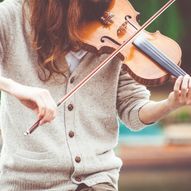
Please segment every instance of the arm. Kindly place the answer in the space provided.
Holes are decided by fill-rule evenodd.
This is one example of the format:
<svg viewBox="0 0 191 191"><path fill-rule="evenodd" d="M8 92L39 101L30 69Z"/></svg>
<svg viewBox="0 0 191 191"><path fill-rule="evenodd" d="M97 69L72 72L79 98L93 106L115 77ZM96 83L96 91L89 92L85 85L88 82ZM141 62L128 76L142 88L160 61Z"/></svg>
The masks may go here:
<svg viewBox="0 0 191 191"><path fill-rule="evenodd" d="M40 125L44 124L44 123L52 121L55 117L56 113L56 104L50 94L48 90L34 87L25 86L14 81L10 79L5 78L0 75L0 91L2 90L15 97L25 106L37 113L38 119L42 119L40 121ZM14 35L14 27L16 18L18 15L17 10L20 5L23 2L20 0L6 0L1 3L0 4L0 66L4 65L3 64L5 55L8 51L7 52L7 48L11 43L11 37L13 33Z"/></svg>
<svg viewBox="0 0 191 191"><path fill-rule="evenodd" d="M25 106L37 113L38 119L41 119L39 125L52 121L55 117L56 113L56 109L57 107L55 102L51 96L48 90L34 87L25 86L7 78L5 78L0 75L0 91L4 91L9 94L15 97ZM0 64L1 66L3 62L3 58L4 54L3 49L1 45L1 40L0 43Z"/></svg>
<svg viewBox="0 0 191 191"><path fill-rule="evenodd" d="M178 108L185 105L191 105L191 77L187 75L184 77L179 77L176 81L175 83L173 92L171 92L166 100L163 100L159 102L153 102L151 101L149 102L140 109L139 114L140 119L143 123L147 124L152 123L159 120L172 111L173 111Z"/></svg>
<svg viewBox="0 0 191 191"><path fill-rule="evenodd" d="M136 82L127 72L122 69L119 76L118 86L117 95L117 105L116 105L119 117L125 123L127 127L133 130L139 130L144 127L145 127L145 125L140 119L139 115L139 111L143 106L149 102L150 94L150 93L146 88L146 87Z"/></svg>
<svg viewBox="0 0 191 191"><path fill-rule="evenodd" d="M11 80L0 76L0 90L2 90L6 92L10 92L10 88Z"/></svg>
<svg viewBox="0 0 191 191"><path fill-rule="evenodd" d="M10 79L5 78L1 76L0 77L0 90L4 91L11 95L16 97L22 104L32 110L36 113L37 113L38 119L41 119L39 125L45 124L44 123L52 121L55 118L56 114L56 108L57 108L56 104L50 94L48 90L43 89L34 87L25 86L14 81Z"/></svg>

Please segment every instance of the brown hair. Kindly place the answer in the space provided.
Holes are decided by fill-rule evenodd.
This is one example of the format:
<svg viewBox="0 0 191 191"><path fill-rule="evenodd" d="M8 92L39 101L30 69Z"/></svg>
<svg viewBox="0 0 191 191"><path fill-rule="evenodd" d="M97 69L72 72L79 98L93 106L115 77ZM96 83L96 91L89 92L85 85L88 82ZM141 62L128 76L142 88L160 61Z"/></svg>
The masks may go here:
<svg viewBox="0 0 191 191"><path fill-rule="evenodd" d="M101 10L106 8L106 4L111 0L25 0L23 7L24 19L25 17L25 5L29 6L30 23L32 31L32 40L33 46L37 52L38 56L38 63L43 72L45 77L43 78L39 76L41 80L45 81L49 80L53 73L61 74L65 76L65 74L68 69L66 64L61 68L57 66L56 61L61 55L66 54L70 50L78 50L81 44L79 38L78 32L78 28L80 24L86 17L90 19L94 19L99 16ZM98 6L96 10L95 6L96 3Z"/></svg>

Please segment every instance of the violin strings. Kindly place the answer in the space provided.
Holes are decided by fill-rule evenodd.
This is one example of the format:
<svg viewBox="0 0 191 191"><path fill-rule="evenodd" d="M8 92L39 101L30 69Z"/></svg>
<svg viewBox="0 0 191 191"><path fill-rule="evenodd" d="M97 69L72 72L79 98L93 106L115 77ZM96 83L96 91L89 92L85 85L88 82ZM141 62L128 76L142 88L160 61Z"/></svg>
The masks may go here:
<svg viewBox="0 0 191 191"><path fill-rule="evenodd" d="M176 77L181 76L179 75L184 75L182 76L186 75L186 72L181 68L174 63L163 53L157 50L155 46L151 44L151 43L147 41L144 48L147 48L147 44L148 45L150 49L147 50L150 51L152 50L155 57L156 56L158 58L160 58L163 63L167 62L166 65L161 66L164 68L166 68L166 66L170 66L169 67L170 70L171 68L173 72L171 72L171 69L170 71L171 73L175 72L178 76L175 75ZM128 21L132 27L136 30L138 30L138 28L134 25L136 24L131 22L133 21L130 22L128 19ZM132 34L134 33L130 31L130 34ZM145 52L143 48L142 50L144 52ZM149 56L152 58L152 55ZM139 38L138 36L137 38ZM155 48L156 50L154 50ZM146 39L145 40L146 42Z"/></svg>
<svg viewBox="0 0 191 191"><path fill-rule="evenodd" d="M169 0L169 2L168 2L158 11L149 19L144 23L140 29L139 29L127 40L117 49L111 54L102 62L91 72L80 82L68 93L62 98L60 100L57 104L57 108L58 107L64 103L86 83L97 73L107 64L116 56L120 53L119 52L123 50L127 44L128 44L134 40L138 35L140 33L148 26L159 16L174 2L176 1L174 0ZM25 135L29 135L30 134L39 126L38 120L34 125L25 132Z"/></svg>
<svg viewBox="0 0 191 191"><path fill-rule="evenodd" d="M168 58L168 57L161 52L156 49L152 44L149 44L147 41L143 42L143 48L147 50L144 51L149 52L150 52L149 57L150 55L152 59L153 54L156 58L155 60L160 59L160 61L158 61L159 64L168 71L172 73L175 77L177 77L181 75L186 75L186 73L180 68L169 59Z"/></svg>
<svg viewBox="0 0 191 191"><path fill-rule="evenodd" d="M180 76L181 75L186 75L186 73L179 67L175 64L164 54L156 49L156 47L155 47L147 41L144 41L142 45L135 45L139 48L141 48L141 50L156 61L158 60L156 59L160 59L158 61L159 65L160 65L165 69L175 76L176 77ZM155 58L155 59L153 58L154 56Z"/></svg>
<svg viewBox="0 0 191 191"><path fill-rule="evenodd" d="M175 77L177 73L178 77L180 75L185 75L185 72L175 64L173 64L173 62L166 56L161 52L158 51L156 47L151 44L150 42L145 39L140 42L140 39L136 39L134 44L144 52L150 56L152 59L154 55L156 59L155 60L160 59L160 61L158 60L159 64L168 70L170 70L170 72L173 72L174 70ZM138 40L138 44L137 42ZM169 65L169 69L168 67ZM167 64L164 64L165 63Z"/></svg>
<svg viewBox="0 0 191 191"><path fill-rule="evenodd" d="M164 62L167 61L166 65L168 65L166 66L170 68L168 69L173 69L170 71L175 72L177 72L178 75L184 75L186 74L184 70L181 70L183 69L179 67L174 63L165 55L161 52L156 52L159 50L155 50L151 45L147 46L151 49L156 56L158 55Z"/></svg>

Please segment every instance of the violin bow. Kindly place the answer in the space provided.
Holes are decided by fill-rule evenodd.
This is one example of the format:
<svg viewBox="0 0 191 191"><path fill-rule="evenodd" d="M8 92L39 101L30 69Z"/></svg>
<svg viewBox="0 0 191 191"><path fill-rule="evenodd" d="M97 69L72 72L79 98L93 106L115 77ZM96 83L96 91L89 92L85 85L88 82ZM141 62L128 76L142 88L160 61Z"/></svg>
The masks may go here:
<svg viewBox="0 0 191 191"><path fill-rule="evenodd" d="M154 21L166 10L177 0L170 0L160 9L143 24L134 34L121 45L120 45L118 49L117 49L111 54L102 62L90 73L80 82L68 93L61 99L59 101L57 104L57 107L61 106L63 104L74 94L82 87L107 64L116 56L117 56L119 52L125 48L125 46L132 42L141 32L145 29ZM30 127L24 134L24 135L28 135L33 133L33 131L35 131L39 125L39 123L41 119L40 119Z"/></svg>

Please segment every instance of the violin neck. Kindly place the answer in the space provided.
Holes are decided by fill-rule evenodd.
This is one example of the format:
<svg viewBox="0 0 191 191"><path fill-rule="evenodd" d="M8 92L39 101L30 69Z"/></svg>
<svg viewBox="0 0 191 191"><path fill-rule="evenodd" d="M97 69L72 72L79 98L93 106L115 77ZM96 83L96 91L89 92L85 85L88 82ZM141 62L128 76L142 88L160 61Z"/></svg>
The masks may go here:
<svg viewBox="0 0 191 191"><path fill-rule="evenodd" d="M133 44L141 51L153 60L161 67L165 70L172 75L177 78L180 76L185 76L187 73L172 61L163 53L159 50L151 43L142 35L140 35L134 40Z"/></svg>

